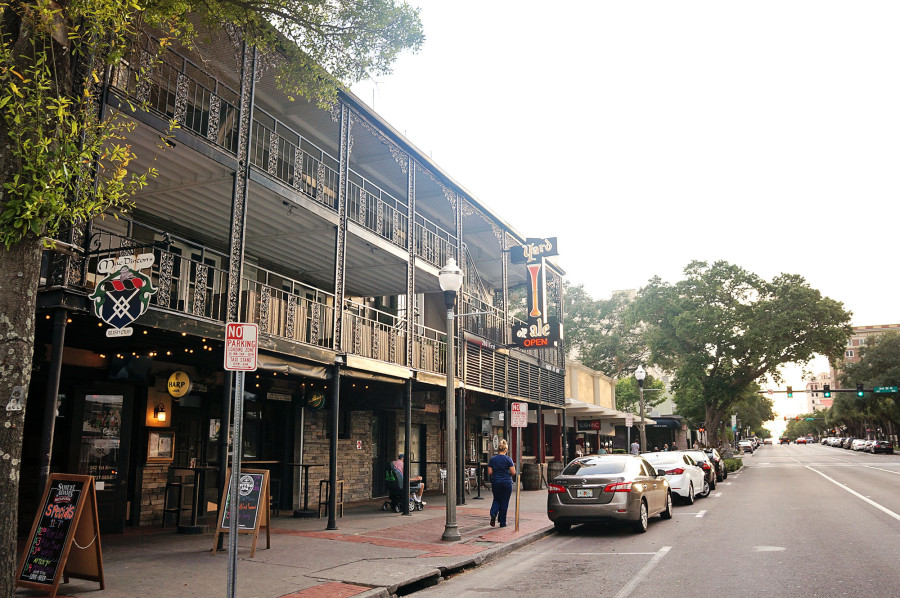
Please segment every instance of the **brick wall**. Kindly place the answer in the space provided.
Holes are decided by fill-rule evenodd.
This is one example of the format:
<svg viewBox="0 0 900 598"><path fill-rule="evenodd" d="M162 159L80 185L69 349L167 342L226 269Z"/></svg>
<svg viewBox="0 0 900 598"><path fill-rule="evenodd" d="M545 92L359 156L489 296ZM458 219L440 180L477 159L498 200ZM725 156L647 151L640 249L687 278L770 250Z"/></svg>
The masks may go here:
<svg viewBox="0 0 900 598"><path fill-rule="evenodd" d="M165 490L169 468L168 464L148 464L140 468L141 489L139 526L161 524L165 497Z"/></svg>

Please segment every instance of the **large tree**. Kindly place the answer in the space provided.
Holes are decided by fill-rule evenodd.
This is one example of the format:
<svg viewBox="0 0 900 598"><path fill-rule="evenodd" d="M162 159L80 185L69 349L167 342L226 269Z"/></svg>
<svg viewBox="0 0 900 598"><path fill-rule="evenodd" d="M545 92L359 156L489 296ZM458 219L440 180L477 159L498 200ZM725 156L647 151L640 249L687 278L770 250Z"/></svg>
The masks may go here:
<svg viewBox="0 0 900 598"><path fill-rule="evenodd" d="M636 380L632 375L618 380L615 386L616 409L635 413L639 413L640 395L640 389ZM648 375L644 381L644 404L646 412L665 401L667 397L665 392L666 387L663 381Z"/></svg>
<svg viewBox="0 0 900 598"><path fill-rule="evenodd" d="M601 300L593 299L581 285L571 285L567 283L565 290L565 319L564 326L567 348L586 366L617 379L631 374L638 365L646 362L647 349L640 330L630 315L629 308L631 301L627 293L616 293L609 299Z"/></svg>
<svg viewBox="0 0 900 598"><path fill-rule="evenodd" d="M302 96L324 105L335 99L339 87L370 75L386 73L400 51L418 49L424 39L417 10L400 0L264 0L249 2L234 0L179 1L159 0L0 0L0 259L0 406L22 398L30 382L41 252L62 233L99 215L127 208L131 198L152 172L136 173L129 171L136 155L123 139L134 124L115 114L102 121L97 110L105 67L120 57L137 31L148 26L161 33L161 47L174 40L190 47L205 27L234 26L248 43L267 55L280 55L278 80L289 97ZM12 596L14 587L16 511L24 411L6 411L0 431L0 565L0 596Z"/></svg>
<svg viewBox="0 0 900 598"><path fill-rule="evenodd" d="M722 419L731 414L735 405L756 381L767 375L780 382L779 367L789 363L807 363L816 353L837 359L850 335L849 314L841 303L825 297L798 275L782 274L768 281L735 265L722 261L711 263L695 261L686 266L684 280L671 285L656 277L640 291L635 306L636 312L647 327L646 336L651 352L651 362L675 373L672 385L679 411L689 410L693 401L702 409L707 427L717 437Z"/></svg>

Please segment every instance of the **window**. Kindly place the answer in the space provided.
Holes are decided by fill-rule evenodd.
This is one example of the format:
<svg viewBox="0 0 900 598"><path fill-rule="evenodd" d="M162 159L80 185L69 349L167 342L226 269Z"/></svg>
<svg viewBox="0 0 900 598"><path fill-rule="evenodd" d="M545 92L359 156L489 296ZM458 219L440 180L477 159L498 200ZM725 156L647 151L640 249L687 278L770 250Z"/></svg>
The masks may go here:
<svg viewBox="0 0 900 598"><path fill-rule="evenodd" d="M853 357L854 355L854 351L852 350L848 350L845 352L845 356L848 357Z"/></svg>

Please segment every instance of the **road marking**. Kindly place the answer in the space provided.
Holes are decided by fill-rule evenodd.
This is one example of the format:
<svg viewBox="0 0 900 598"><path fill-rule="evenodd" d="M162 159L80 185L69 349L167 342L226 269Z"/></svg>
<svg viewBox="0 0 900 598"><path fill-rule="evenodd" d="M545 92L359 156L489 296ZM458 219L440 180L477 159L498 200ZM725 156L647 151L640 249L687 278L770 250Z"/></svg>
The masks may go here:
<svg viewBox="0 0 900 598"><path fill-rule="evenodd" d="M707 510L702 510L696 514L697 519L698 518L700 518L704 517L707 512Z"/></svg>
<svg viewBox="0 0 900 598"><path fill-rule="evenodd" d="M867 465L864 465L865 467L890 473L900 475L900 472L895 471Z"/></svg>
<svg viewBox="0 0 900 598"><path fill-rule="evenodd" d="M806 466L808 469L818 474L838 486L857 497L899 521L900 521L900 515L894 512L853 490L847 486L837 481L823 473L811 467Z"/></svg>
<svg viewBox="0 0 900 598"><path fill-rule="evenodd" d="M721 492L719 492L713 495L715 497L720 497L724 494Z"/></svg>
<svg viewBox="0 0 900 598"><path fill-rule="evenodd" d="M671 546L662 546L642 569L638 571L635 575L615 596L615 598L627 598L643 580L659 563L662 559L672 548Z"/></svg>
<svg viewBox="0 0 900 598"><path fill-rule="evenodd" d="M732 482L724 482L724 485L728 486L732 485Z"/></svg>
<svg viewBox="0 0 900 598"><path fill-rule="evenodd" d="M785 551L786 549L785 547L769 546L757 546L753 548L758 552L766 552Z"/></svg>

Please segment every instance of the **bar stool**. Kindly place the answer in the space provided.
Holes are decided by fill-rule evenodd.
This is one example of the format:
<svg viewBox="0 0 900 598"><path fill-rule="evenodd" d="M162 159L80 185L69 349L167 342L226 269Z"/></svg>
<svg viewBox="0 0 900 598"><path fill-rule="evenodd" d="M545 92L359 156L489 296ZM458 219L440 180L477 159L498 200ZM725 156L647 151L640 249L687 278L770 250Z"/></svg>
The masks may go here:
<svg viewBox="0 0 900 598"><path fill-rule="evenodd" d="M166 523L166 514L175 514L175 522L176 528L180 523L182 508L183 482L173 482L166 483L164 498L164 506L162 516L162 524L161 526L164 530ZM174 493L175 502L173 507L169 507L170 501L173 491Z"/></svg>
<svg viewBox="0 0 900 598"><path fill-rule="evenodd" d="M275 517L279 516L280 508L280 499L281 479L270 479L270 513L274 514Z"/></svg>
<svg viewBox="0 0 900 598"><path fill-rule="evenodd" d="M319 489L319 500L317 512L317 518L321 518L322 514L322 510L324 507L326 515L328 512L328 503L330 488L330 480L325 479L320 480ZM344 480L337 480L336 510L340 514L336 516L343 517L343 498ZM324 499L323 496L323 489L324 491Z"/></svg>

